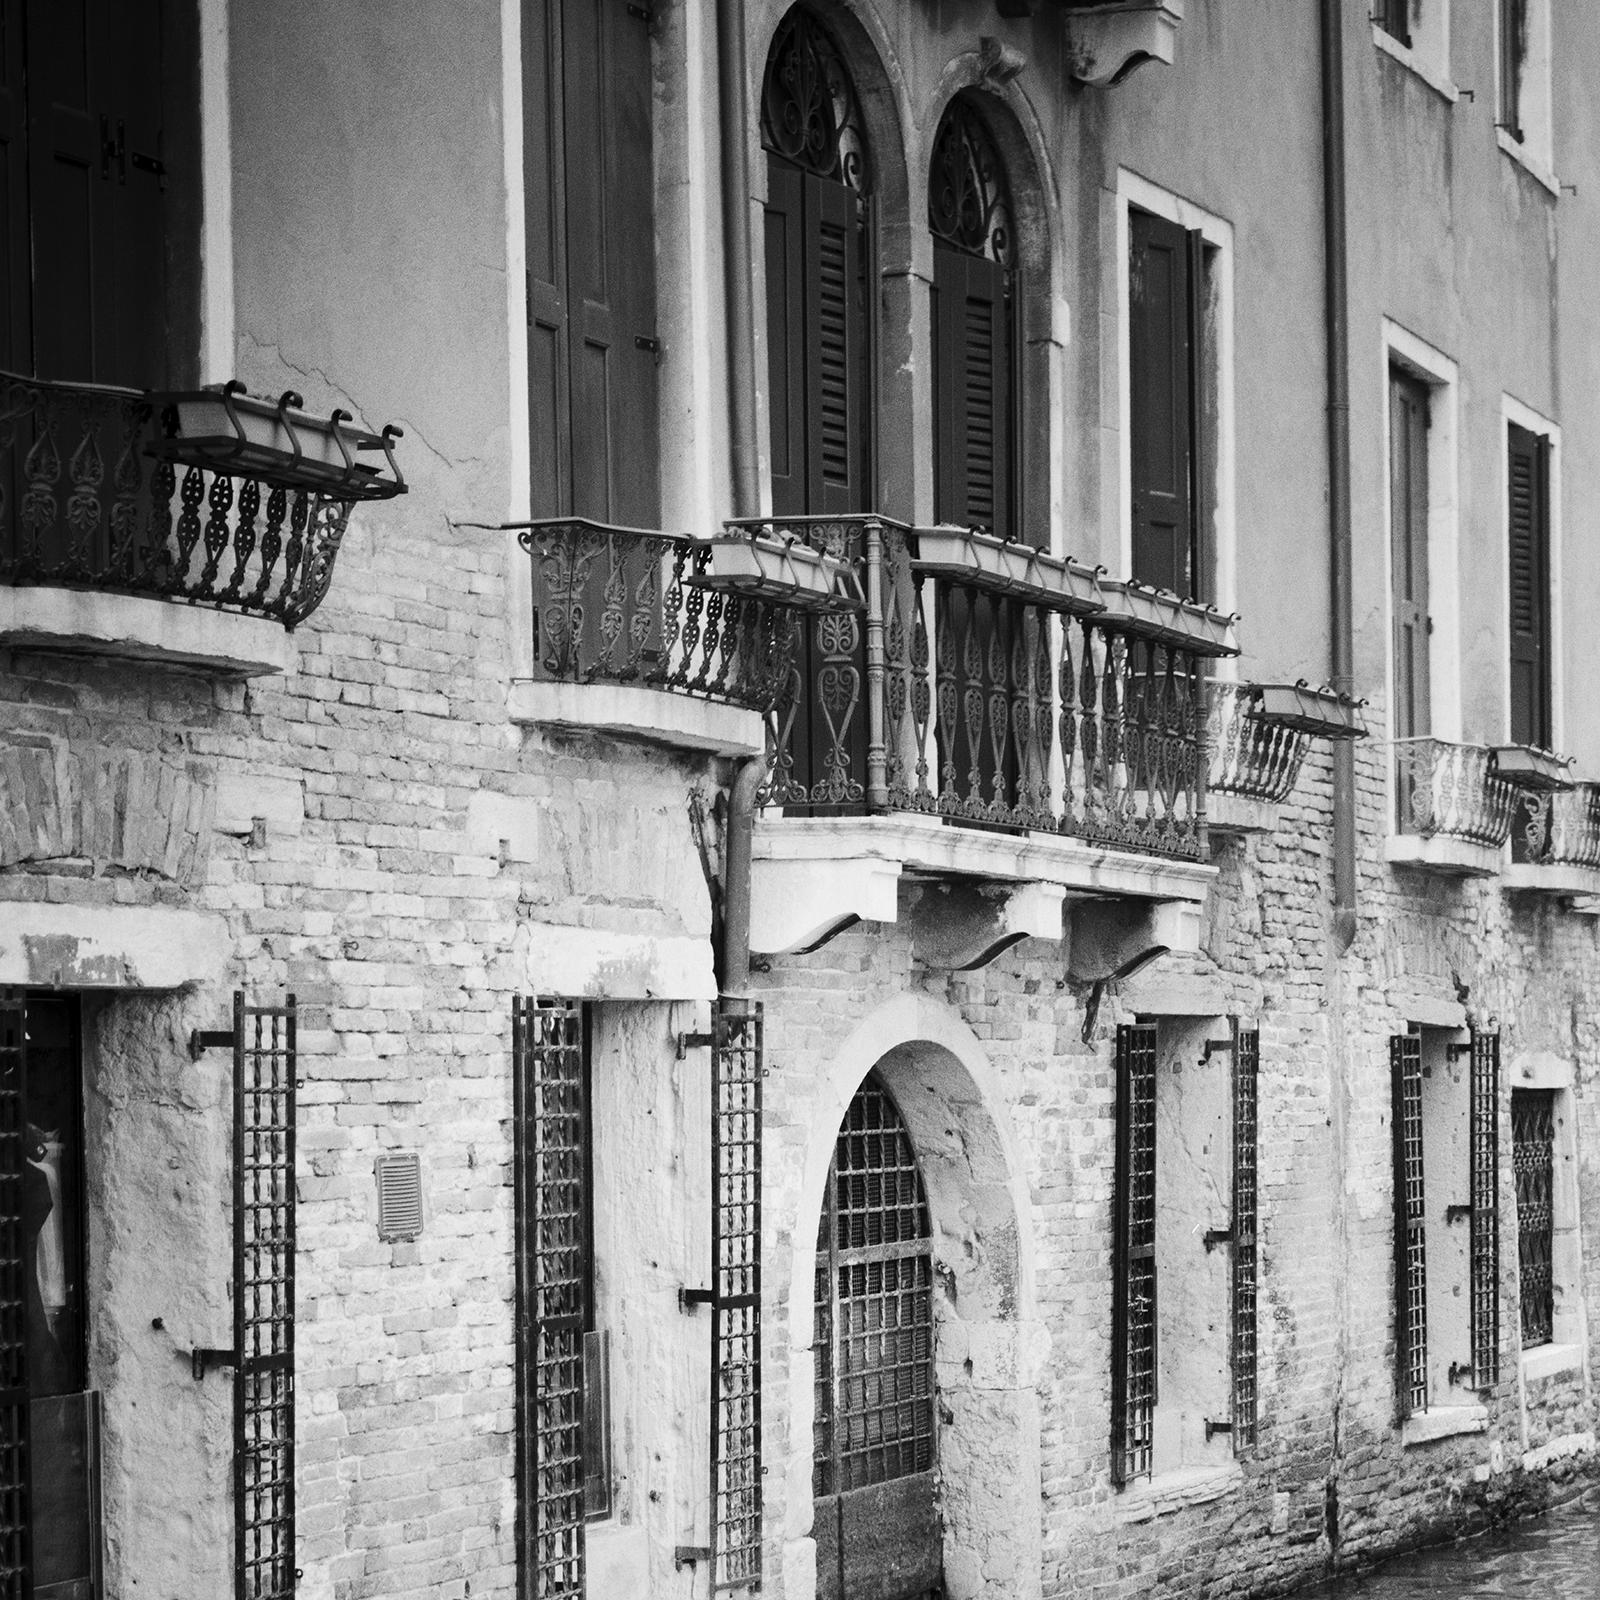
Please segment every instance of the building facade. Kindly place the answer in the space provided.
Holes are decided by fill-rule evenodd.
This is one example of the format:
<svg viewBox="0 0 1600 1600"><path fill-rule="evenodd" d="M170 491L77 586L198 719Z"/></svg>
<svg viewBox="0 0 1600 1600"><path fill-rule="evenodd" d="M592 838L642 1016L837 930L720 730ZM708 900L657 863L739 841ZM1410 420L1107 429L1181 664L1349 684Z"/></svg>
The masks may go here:
<svg viewBox="0 0 1600 1600"><path fill-rule="evenodd" d="M1038 1600L1080 1595L1267 1595L1547 1500L1592 1469L1600 947L1600 718L1586 608L1600 581L1600 346L1589 287L1600 26L1571 0L1122 0L509 0L0 2L0 1239L0 1593L51 1600L153 1595Z"/></svg>

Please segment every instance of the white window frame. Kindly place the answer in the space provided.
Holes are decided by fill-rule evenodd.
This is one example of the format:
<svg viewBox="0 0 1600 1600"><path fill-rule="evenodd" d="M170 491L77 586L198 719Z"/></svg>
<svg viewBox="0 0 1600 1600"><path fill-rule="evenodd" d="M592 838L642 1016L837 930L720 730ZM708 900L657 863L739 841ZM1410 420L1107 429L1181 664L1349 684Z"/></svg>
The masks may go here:
<svg viewBox="0 0 1600 1600"><path fill-rule="evenodd" d="M1501 395L1499 444L1498 583L1499 609L1496 629L1502 671L1500 728L1493 731L1497 739L1509 737L1511 706L1509 588L1509 425L1514 423L1547 440L1549 447L1549 481L1546 488L1549 505L1549 580L1551 736L1553 748L1563 750L1565 738L1562 589L1562 440L1560 426L1510 395Z"/></svg>
<svg viewBox="0 0 1600 1600"><path fill-rule="evenodd" d="M1458 743L1462 737L1459 502L1459 370L1456 361L1387 317L1382 324L1379 402L1382 504L1385 641L1385 701L1392 738L1395 683L1393 612L1393 529L1391 475L1390 372L1396 366L1428 385L1430 393L1428 538L1430 639L1429 656L1430 723L1433 737ZM1389 762L1387 771L1389 832L1393 834L1399 801L1395 763ZM1509 669L1506 692L1509 701Z"/></svg>
<svg viewBox="0 0 1600 1600"><path fill-rule="evenodd" d="M1223 612L1237 611L1234 373L1234 229L1230 222L1124 168L1118 168L1116 184L1116 252L1118 469L1115 509L1115 574L1124 575L1132 570L1131 379L1129 259L1131 209L1143 210L1200 234L1208 250L1213 251L1216 294L1217 447L1213 541L1215 591L1212 603ZM1218 678L1236 678L1237 662L1227 657L1215 663Z"/></svg>
<svg viewBox="0 0 1600 1600"><path fill-rule="evenodd" d="M1552 89L1553 27L1550 0L1527 0L1528 34L1519 105L1515 109L1524 134L1520 142L1507 129L1506 85L1502 82L1499 42L1500 9L1508 0L1495 0L1494 20L1495 36L1494 60L1496 136L1501 149L1555 196L1560 197L1560 184L1555 172L1553 145L1553 96Z"/></svg>
<svg viewBox="0 0 1600 1600"><path fill-rule="evenodd" d="M1450 0L1408 0L1413 13L1412 43L1409 47L1374 21L1372 25L1373 41L1378 50L1400 62L1449 103L1454 104L1461 95L1451 73L1451 31Z"/></svg>

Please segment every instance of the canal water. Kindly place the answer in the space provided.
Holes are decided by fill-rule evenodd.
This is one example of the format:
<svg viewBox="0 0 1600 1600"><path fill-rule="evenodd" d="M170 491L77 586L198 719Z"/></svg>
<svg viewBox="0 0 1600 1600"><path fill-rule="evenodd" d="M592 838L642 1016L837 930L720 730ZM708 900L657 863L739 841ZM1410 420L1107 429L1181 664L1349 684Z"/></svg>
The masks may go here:
<svg viewBox="0 0 1600 1600"><path fill-rule="evenodd" d="M1600 1600L1600 1489L1593 1489L1577 1500L1542 1516L1450 1546L1399 1557L1368 1574L1301 1592L1318 1600L1441 1600L1446 1597L1517 1596L1538 1600Z"/></svg>

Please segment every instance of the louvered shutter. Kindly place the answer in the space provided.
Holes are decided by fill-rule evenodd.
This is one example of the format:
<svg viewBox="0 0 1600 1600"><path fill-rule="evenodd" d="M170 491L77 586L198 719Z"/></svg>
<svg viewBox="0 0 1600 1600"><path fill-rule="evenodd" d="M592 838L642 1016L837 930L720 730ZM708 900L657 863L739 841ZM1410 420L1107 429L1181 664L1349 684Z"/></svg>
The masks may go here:
<svg viewBox="0 0 1600 1600"><path fill-rule="evenodd" d="M1549 568L1549 441L1513 423L1508 426L1508 541L1509 545L1511 742L1549 748L1552 742L1549 628L1550 594Z"/></svg>
<svg viewBox="0 0 1600 1600"><path fill-rule="evenodd" d="M781 160L769 159L764 228L769 389L770 474L773 512L780 516L804 515L808 504L806 420L806 357L804 207L802 175L798 169Z"/></svg>
<svg viewBox="0 0 1600 1600"><path fill-rule="evenodd" d="M1155 1254L1156 1178L1156 1132L1155 1109L1156 1027L1147 1025L1124 1025L1118 1027L1116 1048L1117 1108L1114 1190L1111 1422L1112 1481L1120 1486L1152 1472L1154 1411L1157 1395L1157 1264Z"/></svg>
<svg viewBox="0 0 1600 1600"><path fill-rule="evenodd" d="M843 514L866 509L863 438L865 314L857 195L847 186L804 173L806 228L804 240L807 350L806 421L808 444L808 511L823 514Z"/></svg>
<svg viewBox="0 0 1600 1600"><path fill-rule="evenodd" d="M1013 534L1013 428L1012 357L1006 271L996 262L942 245L934 246L934 372L936 517L942 522L984 527L1008 537Z"/></svg>
<svg viewBox="0 0 1600 1600"><path fill-rule="evenodd" d="M1130 401L1133 577L1187 597L1197 593L1193 481L1195 457L1194 397L1197 353L1192 336L1191 244L1183 228L1166 220L1136 210L1130 214Z"/></svg>
<svg viewBox="0 0 1600 1600"><path fill-rule="evenodd" d="M23 1600L31 1591L30 1567L28 1426L29 1410L25 1277L27 1258L23 1221L23 1185L26 1144L24 1101L26 1041L22 995L0 990L0 1600Z"/></svg>
<svg viewBox="0 0 1600 1600"><path fill-rule="evenodd" d="M523 0L525 218L528 290L531 503L537 515L575 514L629 526L658 525L659 497L650 45L646 22L625 0Z"/></svg>
<svg viewBox="0 0 1600 1600"><path fill-rule="evenodd" d="M1428 386L1401 371L1390 371L1390 477L1394 682L1394 736L1401 739L1425 735L1431 731L1429 636L1428 502L1429 496L1427 448L1429 401Z"/></svg>

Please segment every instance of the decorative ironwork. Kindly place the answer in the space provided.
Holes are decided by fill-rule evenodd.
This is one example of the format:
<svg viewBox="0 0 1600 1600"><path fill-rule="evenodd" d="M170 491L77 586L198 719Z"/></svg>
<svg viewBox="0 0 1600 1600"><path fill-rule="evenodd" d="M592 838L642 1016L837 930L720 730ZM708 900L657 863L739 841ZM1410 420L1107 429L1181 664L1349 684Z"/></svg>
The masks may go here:
<svg viewBox="0 0 1600 1600"><path fill-rule="evenodd" d="M814 1492L821 1497L932 1471L935 1451L931 1220L916 1157L897 1106L876 1075L869 1075L851 1102L837 1139L819 1231L816 1289Z"/></svg>
<svg viewBox="0 0 1600 1600"><path fill-rule="evenodd" d="M693 579L707 569L712 554L706 542L669 534L613 527L577 517L536 522L519 529L519 542L532 558L534 670L539 677L563 681L629 684L704 697L763 711L770 709L789 674L796 622L788 608L695 585ZM851 612L825 615L823 624L854 625Z"/></svg>
<svg viewBox="0 0 1600 1600"><path fill-rule="evenodd" d="M1544 793L1525 791L1517 793L1512 834L1513 860L1534 864L1570 866L1600 869L1600 785L1582 782L1570 789Z"/></svg>
<svg viewBox="0 0 1600 1600"><path fill-rule="evenodd" d="M1208 792L1233 794L1252 801L1281 802L1292 792L1310 747L1308 734L1259 716L1260 694L1255 686L1212 679L1206 685L1208 711L1207 742L1210 754Z"/></svg>
<svg viewBox="0 0 1600 1600"><path fill-rule="evenodd" d="M1510 831L1516 792L1493 773L1491 752L1485 747L1456 744L1428 737L1395 741L1399 825L1401 833L1452 838L1497 849L1506 842Z"/></svg>
<svg viewBox="0 0 1600 1600"><path fill-rule="evenodd" d="M45 382L0 372L0 583L52 585L183 601L272 618L292 629L315 611L327 595L352 502L318 489L228 474L162 457L169 427L148 395L108 387Z"/></svg>
<svg viewBox="0 0 1600 1600"><path fill-rule="evenodd" d="M1156 1186L1156 1069L1157 1031L1154 1025L1123 1025L1118 1027L1116 1048L1117 1110L1113 1240L1114 1262L1112 1323L1111 1468L1113 1482L1120 1487L1152 1472L1154 1413L1157 1395L1156 1340L1157 1268L1155 1250Z"/></svg>
<svg viewBox="0 0 1600 1600"><path fill-rule="evenodd" d="M1553 1243L1555 1091L1514 1089L1511 1096L1513 1159L1517 1205L1521 1339L1524 1348L1551 1342L1554 1329Z"/></svg>
<svg viewBox="0 0 1600 1600"><path fill-rule="evenodd" d="M583 1600L585 1585L585 1490L583 1344L588 1312L588 1226L585 1161L588 1110L585 1020L581 1001L517 996L513 1003L515 1159L517 1221L519 1558L526 1592L535 1600Z"/></svg>
<svg viewBox="0 0 1600 1600"><path fill-rule="evenodd" d="M24 1003L20 993L0 990L0 1596L5 1600L24 1600L31 1592L29 1524L29 1395L27 1365L27 1256L23 1215L23 1182L27 1151L25 1110L26 1040Z"/></svg>
<svg viewBox="0 0 1600 1600"><path fill-rule="evenodd" d="M819 177L846 184L860 195L869 192L871 184L862 117L854 86L838 50L824 26L805 5L796 5L779 22L769 54L762 94L761 131L765 148Z"/></svg>
<svg viewBox="0 0 1600 1600"><path fill-rule="evenodd" d="M1425 1410L1428 1403L1426 1285L1421 1038L1416 1032L1390 1037L1394 1156L1396 1359L1399 1410L1402 1418Z"/></svg>
<svg viewBox="0 0 1600 1600"><path fill-rule="evenodd" d="M238 1600L287 1600L296 1590L294 1469L295 1455L295 1171L296 1005L292 993L281 1006L252 1006L236 991L233 1012L235 1102L234 1187L235 1436L236 1578Z"/></svg>
<svg viewBox="0 0 1600 1600"><path fill-rule="evenodd" d="M711 1467L712 1592L755 1591L761 1587L761 1288L760 1257L761 1199L761 1109L764 1054L762 1007L723 1000L714 1012L712 1064L713 1142L713 1311Z"/></svg>
<svg viewBox="0 0 1600 1600"><path fill-rule="evenodd" d="M1239 1028L1235 1021L1233 1062L1232 1299L1232 1443L1236 1453L1252 1448L1258 1441L1257 1304L1258 1151L1257 1147L1260 1038L1258 1030Z"/></svg>
<svg viewBox="0 0 1600 1600"><path fill-rule="evenodd" d="M1499 1383L1500 1368L1499 1113L1501 1034L1474 1030L1471 1042L1470 1142L1470 1173L1471 1355L1474 1388L1489 1389Z"/></svg>
<svg viewBox="0 0 1600 1600"><path fill-rule="evenodd" d="M968 98L958 96L946 109L935 137L929 181L929 227L935 237L959 249L988 258L1009 270L1015 266L1015 238L1009 189L1002 159L980 114Z"/></svg>
<svg viewBox="0 0 1600 1600"><path fill-rule="evenodd" d="M1208 637L1173 643L1174 617L1148 632L1137 618L1071 614L1084 608L1068 593L1051 605L1035 595L997 594L988 574L965 583L947 566L918 570L916 530L878 515L849 517L801 517L734 524L798 537L857 566L868 606L863 625L852 613L820 618L788 673L769 715L774 762L764 801L797 812L933 812L958 823L1061 832L1144 853L1196 858L1204 854L1204 805L1208 764L1201 661L1217 647Z"/></svg>

